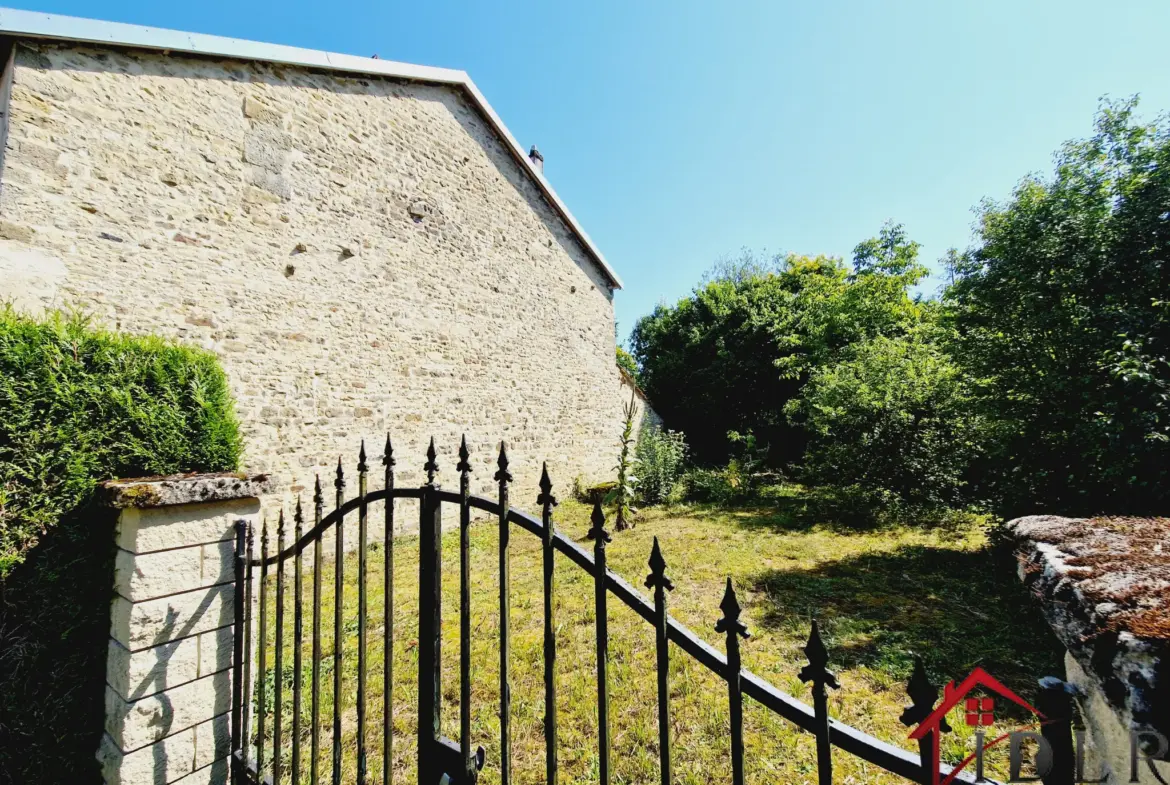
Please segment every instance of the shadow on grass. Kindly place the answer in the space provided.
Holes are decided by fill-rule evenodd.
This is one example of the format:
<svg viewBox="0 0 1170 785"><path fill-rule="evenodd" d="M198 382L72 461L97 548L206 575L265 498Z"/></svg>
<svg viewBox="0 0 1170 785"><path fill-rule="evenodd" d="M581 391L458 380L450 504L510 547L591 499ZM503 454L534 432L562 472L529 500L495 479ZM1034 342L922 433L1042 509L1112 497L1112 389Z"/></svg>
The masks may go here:
<svg viewBox="0 0 1170 785"><path fill-rule="evenodd" d="M972 513L945 509L886 504L855 490L826 486L810 488L794 484L764 487L755 497L733 503L697 505L705 514L726 516L738 525L749 529L764 528L787 533L799 533L816 528L841 533L865 533L912 524L918 528L937 531L952 530L960 534L981 516Z"/></svg>
<svg viewBox="0 0 1170 785"><path fill-rule="evenodd" d="M806 636L810 617L818 619L827 638L832 666L844 668L867 667L902 681L909 676L915 654L921 655L935 683L961 679L979 664L1025 698L1035 697L1037 680L1045 675L1063 675L1063 650L1036 607L1016 579L1013 560L989 546L978 551L914 545L882 553L865 554L821 564L811 569L771 570L755 575L753 582L763 608L756 611L761 625Z"/></svg>

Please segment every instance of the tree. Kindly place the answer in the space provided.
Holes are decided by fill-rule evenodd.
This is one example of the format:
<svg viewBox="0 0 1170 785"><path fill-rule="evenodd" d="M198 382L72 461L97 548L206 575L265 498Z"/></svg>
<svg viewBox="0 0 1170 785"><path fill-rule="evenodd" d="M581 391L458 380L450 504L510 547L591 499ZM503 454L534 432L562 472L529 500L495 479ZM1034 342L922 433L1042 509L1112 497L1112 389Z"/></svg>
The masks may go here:
<svg viewBox="0 0 1170 785"><path fill-rule="evenodd" d="M626 372L636 383L638 382L639 372L636 362L633 357L625 350L620 346L616 346L616 362L619 368Z"/></svg>
<svg viewBox="0 0 1170 785"><path fill-rule="evenodd" d="M982 480L1006 515L1037 511L1072 514L1164 512L1170 493L1170 306L1170 126L1165 117L1145 126L1134 121L1135 100L1102 103L1092 137L1063 145L1051 178L1025 178L1007 202L982 204L976 247L949 260L955 281L944 296L955 331L954 354L977 382L976 403L991 425L988 460Z"/></svg>
<svg viewBox="0 0 1170 785"><path fill-rule="evenodd" d="M968 468L980 448L979 419L971 411L965 383L961 373L924 326L909 335L895 338L880 336L853 346L847 359L815 369L800 399L789 403L788 411L809 429L810 441L801 473L812 483L855 487L874 500L881 499L925 507L953 506L964 501Z"/></svg>
<svg viewBox="0 0 1170 785"><path fill-rule="evenodd" d="M697 461L720 464L729 457L728 432L753 432L774 467L792 466L804 455L806 432L789 420L784 407L799 395L812 370L836 362L847 347L877 335L902 336L922 318L923 306L908 293L926 272L917 260L918 244L909 241L900 225L887 224L878 236L857 246L853 269L834 257L789 255L781 261L760 262L750 255L716 265L716 275L674 306L661 306L636 324L630 342L641 372L640 381L667 426L683 432Z"/></svg>
<svg viewBox="0 0 1170 785"><path fill-rule="evenodd" d="M789 446L788 457L800 455L799 435L790 431L781 406L799 390L799 382L782 378L773 361L782 353L780 338L793 296L788 279L775 274L749 277L742 281L718 280L706 284L673 306L660 305L653 313L639 320L631 336L631 347L641 369L640 382L667 427L684 432L696 459L702 462L721 462L727 458L726 432L754 428L761 439Z"/></svg>

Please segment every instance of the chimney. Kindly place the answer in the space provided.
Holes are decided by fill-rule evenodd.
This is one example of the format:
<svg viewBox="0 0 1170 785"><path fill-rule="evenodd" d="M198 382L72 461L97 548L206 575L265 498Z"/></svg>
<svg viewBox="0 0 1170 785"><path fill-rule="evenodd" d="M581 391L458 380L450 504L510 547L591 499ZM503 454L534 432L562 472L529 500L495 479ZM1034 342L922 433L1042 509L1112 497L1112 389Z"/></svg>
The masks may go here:
<svg viewBox="0 0 1170 785"><path fill-rule="evenodd" d="M543 173L544 158L535 145L533 145L530 150L528 157L536 169L542 173Z"/></svg>

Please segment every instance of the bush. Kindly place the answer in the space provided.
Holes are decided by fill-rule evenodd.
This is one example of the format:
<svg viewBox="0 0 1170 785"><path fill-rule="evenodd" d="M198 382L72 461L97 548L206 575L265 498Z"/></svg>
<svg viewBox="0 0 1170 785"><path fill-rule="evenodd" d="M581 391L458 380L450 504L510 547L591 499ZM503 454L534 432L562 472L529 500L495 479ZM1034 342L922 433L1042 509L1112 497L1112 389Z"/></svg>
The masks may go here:
<svg viewBox="0 0 1170 785"><path fill-rule="evenodd" d="M680 480L687 451L684 435L676 431L664 431L658 424L645 421L640 431L635 452L638 471L638 492L643 504L661 504L670 498Z"/></svg>
<svg viewBox="0 0 1170 785"><path fill-rule="evenodd" d="M682 480L687 500L702 503L726 504L732 501L734 497L733 489L729 481L724 469L700 468L694 468L685 473Z"/></svg>
<svg viewBox="0 0 1170 785"><path fill-rule="evenodd" d="M801 402L788 406L795 419L801 420L812 434L803 465L804 478L812 483L850 489L850 499L865 497L877 504L901 503L924 508L951 506L963 502L967 472L979 448L978 420L970 414L969 398L961 374L942 350L924 335L901 338L875 338L857 347L849 359L818 369L808 381Z"/></svg>
<svg viewBox="0 0 1170 785"><path fill-rule="evenodd" d="M87 507L98 482L111 477L236 469L242 445L225 376L213 354L151 338L138 338L92 329L82 318L57 315L37 321L0 308L0 674L0 716L4 716L0 758L0 781L97 781L95 754L101 733L114 548L111 516Z"/></svg>
<svg viewBox="0 0 1170 785"><path fill-rule="evenodd" d="M919 248L898 224L886 224L878 235L855 247L852 268L838 258L790 255L761 262L748 254L739 261L718 266L712 276L674 306L661 305L637 322L629 341L640 372L639 381L667 426L684 432L694 458L706 465L722 464L736 452L726 439L727 432L752 429L761 442L772 445L767 464L782 471L796 464L804 451L806 432L786 417L785 404L800 396L806 379L818 368L835 362L854 345L876 336L901 337L921 320L925 307L910 293L928 272L918 261Z"/></svg>
<svg viewBox="0 0 1170 785"><path fill-rule="evenodd" d="M695 468L685 474L682 480L685 491L685 498L690 501L723 505L735 505L757 500L758 482L744 472L740 460L732 458L723 468Z"/></svg>
<svg viewBox="0 0 1170 785"><path fill-rule="evenodd" d="M685 473L681 482L686 498L692 501L729 505L761 501L761 490L767 487L778 489L783 478L782 473L764 468L769 448L765 445L761 446L750 430L743 434L734 431L728 432L727 438L735 454L722 469L697 468Z"/></svg>
<svg viewBox="0 0 1170 785"><path fill-rule="evenodd" d="M620 346L616 346L616 362L619 368L627 374L636 384L638 381L639 371L635 359L626 351Z"/></svg>

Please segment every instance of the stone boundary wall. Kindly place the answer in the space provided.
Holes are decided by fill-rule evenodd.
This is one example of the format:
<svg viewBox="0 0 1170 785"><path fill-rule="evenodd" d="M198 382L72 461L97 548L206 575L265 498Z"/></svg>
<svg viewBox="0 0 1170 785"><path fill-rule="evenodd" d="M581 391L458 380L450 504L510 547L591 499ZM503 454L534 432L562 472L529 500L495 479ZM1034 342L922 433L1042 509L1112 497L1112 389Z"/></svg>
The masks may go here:
<svg viewBox="0 0 1170 785"><path fill-rule="evenodd" d="M620 383L620 395L623 406L629 403L632 398L638 408L634 432L635 442L644 425L648 424L662 427L662 419L653 409L647 396L634 379L623 369L619 365Z"/></svg>
<svg viewBox="0 0 1170 785"><path fill-rule="evenodd" d="M228 779L234 631L234 535L238 520L259 526L260 496L270 490L268 477L219 474L111 482L104 486L108 503L119 510L116 528L117 549L107 662L105 729L98 755L107 785L223 785Z"/></svg>
<svg viewBox="0 0 1170 785"><path fill-rule="evenodd" d="M16 47L0 197L0 297L28 310L77 306L105 327L175 339L216 352L229 378L245 436L244 466L271 475L275 498L264 502L269 511L311 493L315 474L328 484L340 454L351 472L362 438L373 456L391 432L398 457L399 483L419 485L427 442L435 437L446 482L453 482L459 438L466 432L474 463L473 492L490 494L499 441L506 440L516 482L513 498L531 508L543 460L562 492L581 474L588 481L611 479L621 431L622 386L614 358L612 285L483 117L456 88L377 77L320 73L307 68L25 40Z"/></svg>

